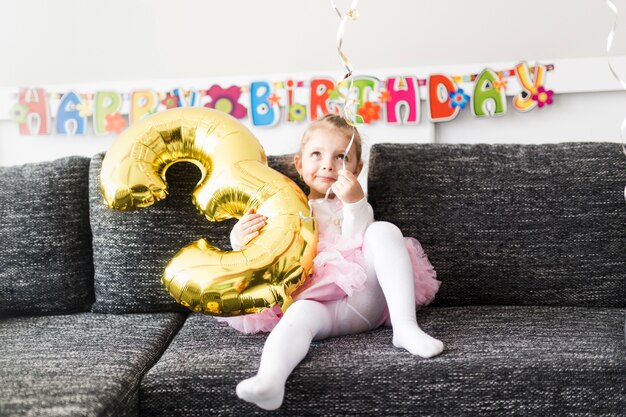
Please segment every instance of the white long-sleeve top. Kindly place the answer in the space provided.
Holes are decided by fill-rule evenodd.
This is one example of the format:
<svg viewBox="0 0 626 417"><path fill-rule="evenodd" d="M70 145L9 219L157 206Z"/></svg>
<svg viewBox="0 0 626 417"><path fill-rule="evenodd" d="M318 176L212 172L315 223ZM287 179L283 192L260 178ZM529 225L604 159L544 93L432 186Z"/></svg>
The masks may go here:
<svg viewBox="0 0 626 417"><path fill-rule="evenodd" d="M323 201L314 206L314 213L319 231L327 235L339 235L350 238L361 235L363 235L368 226L374 222L373 209L364 196L360 201L353 203L343 203L337 199ZM329 230L329 228L334 228L334 230Z"/></svg>

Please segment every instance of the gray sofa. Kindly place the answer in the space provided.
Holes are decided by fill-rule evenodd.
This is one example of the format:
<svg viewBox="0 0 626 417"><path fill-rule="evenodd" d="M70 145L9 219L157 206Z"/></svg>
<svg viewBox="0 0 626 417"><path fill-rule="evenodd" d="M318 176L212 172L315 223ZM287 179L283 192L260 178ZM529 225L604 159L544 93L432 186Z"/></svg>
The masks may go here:
<svg viewBox="0 0 626 417"><path fill-rule="evenodd" d="M195 211L189 196L201 174L190 163L177 164L168 171L169 197L151 208L123 213L106 208L99 191L98 176L103 156L69 158L0 169L0 416L356 415L446 415L571 415L618 416L626 410L625 286L626 282L626 158L616 143L566 143L549 145L375 145L371 151L368 180L369 198L377 219L390 221L421 241L443 284L435 302L417 313L422 328L447 344L443 354L427 361L392 347L390 328L317 342L289 379L283 408L270 414L236 398L235 383L255 373L266 334L243 335L210 317L188 312L169 297L159 282L164 266L180 248L201 237L228 249L228 232L235 222L210 223ZM270 165L297 180L289 155L270 157Z"/></svg>

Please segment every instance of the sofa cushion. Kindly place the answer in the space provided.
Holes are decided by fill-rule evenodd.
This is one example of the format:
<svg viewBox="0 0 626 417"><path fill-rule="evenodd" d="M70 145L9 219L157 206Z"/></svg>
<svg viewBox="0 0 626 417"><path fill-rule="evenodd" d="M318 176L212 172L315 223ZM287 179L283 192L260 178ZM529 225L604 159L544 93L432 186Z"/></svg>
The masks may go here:
<svg viewBox="0 0 626 417"><path fill-rule="evenodd" d="M618 143L567 143L534 145L406 145L378 144L372 148L368 181L369 197L377 220L385 220L397 224L405 234L421 241L442 282L434 305L504 304L516 305L626 306L625 288L626 284L626 214L624 196L626 181L626 159Z"/></svg>
<svg viewBox="0 0 626 417"><path fill-rule="evenodd" d="M424 330L445 342L446 347L442 355L432 359L422 359L392 345L390 328L382 328L369 333L333 338L313 343L308 355L294 371L287 382L285 401L280 409L267 415L536 415L618 415L626 405L626 393L622 378L626 372L626 350L624 344L624 309L569 307L464 306L420 309L418 320ZM157 364L148 371L140 387L140 411L147 416L200 415L266 415L262 410L237 398L235 388L238 382L255 374L266 335L244 335L209 317L192 313Z"/></svg>
<svg viewBox="0 0 626 417"><path fill-rule="evenodd" d="M145 372L162 353L174 332L179 328L185 316L177 313L168 313L148 315L104 315L88 313L69 315L11 318L0 321L0 333L2 337L2 353L0 357L0 416L109 416L113 417L137 415L138 407L138 385Z"/></svg>
<svg viewBox="0 0 626 417"><path fill-rule="evenodd" d="M89 310L94 297L92 256L88 201L88 175L89 157L67 157L53 161L0 168L0 316L11 316L29 314L57 314Z"/></svg>
<svg viewBox="0 0 626 417"><path fill-rule="evenodd" d="M190 163L178 163L167 169L168 197L150 207L132 211L122 212L110 209L106 206L100 191L99 176L104 154L99 154L92 159L90 170L90 198L91 224L93 235L96 301L93 306L93 311L107 313L172 311L188 311L170 296L161 284L161 277L167 264L181 248L201 238L205 238L215 245L225 250L230 250L229 233L237 220L233 219L218 223L209 222L192 204L191 194L201 175L199 170ZM269 165L297 180L297 173L291 164L292 156L285 155L269 158Z"/></svg>

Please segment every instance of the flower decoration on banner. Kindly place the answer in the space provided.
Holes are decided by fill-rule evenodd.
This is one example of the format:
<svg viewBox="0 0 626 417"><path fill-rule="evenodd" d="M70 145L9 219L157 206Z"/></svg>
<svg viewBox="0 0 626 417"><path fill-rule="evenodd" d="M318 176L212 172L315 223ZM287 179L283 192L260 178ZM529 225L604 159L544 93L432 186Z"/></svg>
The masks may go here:
<svg viewBox="0 0 626 417"><path fill-rule="evenodd" d="M168 109L179 107L179 97L168 92L163 100L161 100L161 104L162 104Z"/></svg>
<svg viewBox="0 0 626 417"><path fill-rule="evenodd" d="M222 89L219 85L214 85L207 91L207 95L212 99L210 103L205 104L205 107L213 108L229 114L238 119L244 118L247 114L247 110L239 101L241 94L241 88L238 86L232 86L226 89Z"/></svg>
<svg viewBox="0 0 626 417"><path fill-rule="evenodd" d="M466 105L469 101L470 97L469 95L465 94L463 89L458 89L458 90L450 93L450 107L455 108L455 107L459 107L462 109L464 109Z"/></svg>
<svg viewBox="0 0 626 417"><path fill-rule="evenodd" d="M552 96L554 94L552 90L546 90L543 86L539 86L536 93L531 96L532 99L537 102L538 107L541 108L545 105L551 105L553 102Z"/></svg>
<svg viewBox="0 0 626 417"><path fill-rule="evenodd" d="M88 101L83 101L83 102L76 105L76 109L79 113L80 118L81 117L87 117L92 115L92 112L91 107Z"/></svg>
<svg viewBox="0 0 626 417"><path fill-rule="evenodd" d="M500 74L498 75L499 79L500 80L494 81L494 86L498 92L505 90L507 90L506 89L508 85L508 81L504 79L503 75Z"/></svg>
<svg viewBox="0 0 626 417"><path fill-rule="evenodd" d="M391 101L391 96L388 90L381 90L379 93L378 99L381 104L383 104L387 103Z"/></svg>
<svg viewBox="0 0 626 417"><path fill-rule="evenodd" d="M289 109L289 116L290 120L295 121L302 121L306 119L306 108L303 104L297 103L292 105L291 105Z"/></svg>
<svg viewBox="0 0 626 417"><path fill-rule="evenodd" d="M119 112L109 114L105 116L106 121L106 125L105 127L106 131L115 133L119 135L123 129L127 126L127 122Z"/></svg>
<svg viewBox="0 0 626 417"><path fill-rule="evenodd" d="M380 120L380 105L374 103L369 101L365 101L363 107L359 108L358 113L362 118L364 123L368 124L375 120Z"/></svg>
<svg viewBox="0 0 626 417"><path fill-rule="evenodd" d="M328 96L331 101L337 101L341 99L341 95L339 91L336 89L331 89L329 90L328 91Z"/></svg>
<svg viewBox="0 0 626 417"><path fill-rule="evenodd" d="M267 99L270 105L273 106L280 107L281 103L280 102L281 98L274 93L272 95L267 98L269 99Z"/></svg>
<svg viewBox="0 0 626 417"><path fill-rule="evenodd" d="M23 104L15 104L12 108L10 112L10 113L12 120L18 123L22 123L26 122L28 114L28 106L27 106Z"/></svg>

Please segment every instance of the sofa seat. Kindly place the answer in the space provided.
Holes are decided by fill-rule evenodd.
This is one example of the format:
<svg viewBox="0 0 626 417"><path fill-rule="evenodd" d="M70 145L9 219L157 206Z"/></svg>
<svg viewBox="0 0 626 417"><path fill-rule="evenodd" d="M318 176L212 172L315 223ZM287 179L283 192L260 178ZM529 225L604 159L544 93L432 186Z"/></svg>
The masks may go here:
<svg viewBox="0 0 626 417"><path fill-rule="evenodd" d="M430 307L417 312L419 323L430 334L446 342L446 348L442 355L432 359L421 359L391 345L391 329L384 328L365 334L330 339L314 343L308 355L287 381L285 403L272 415L574 415L582 408L594 415L619 415L626 407L625 399L626 351L624 344L624 308L512 306L465 306L461 307ZM266 334L244 335L207 316L192 313L157 364L148 371L140 388L140 414L148 416L203 415L265 415L264 411L237 399L235 389L237 382L255 374Z"/></svg>
<svg viewBox="0 0 626 417"><path fill-rule="evenodd" d="M68 315L6 318L0 321L0 416L118 416L137 415L137 392L141 378L164 351L173 334L179 329L186 315L176 313L112 315L83 313Z"/></svg>

